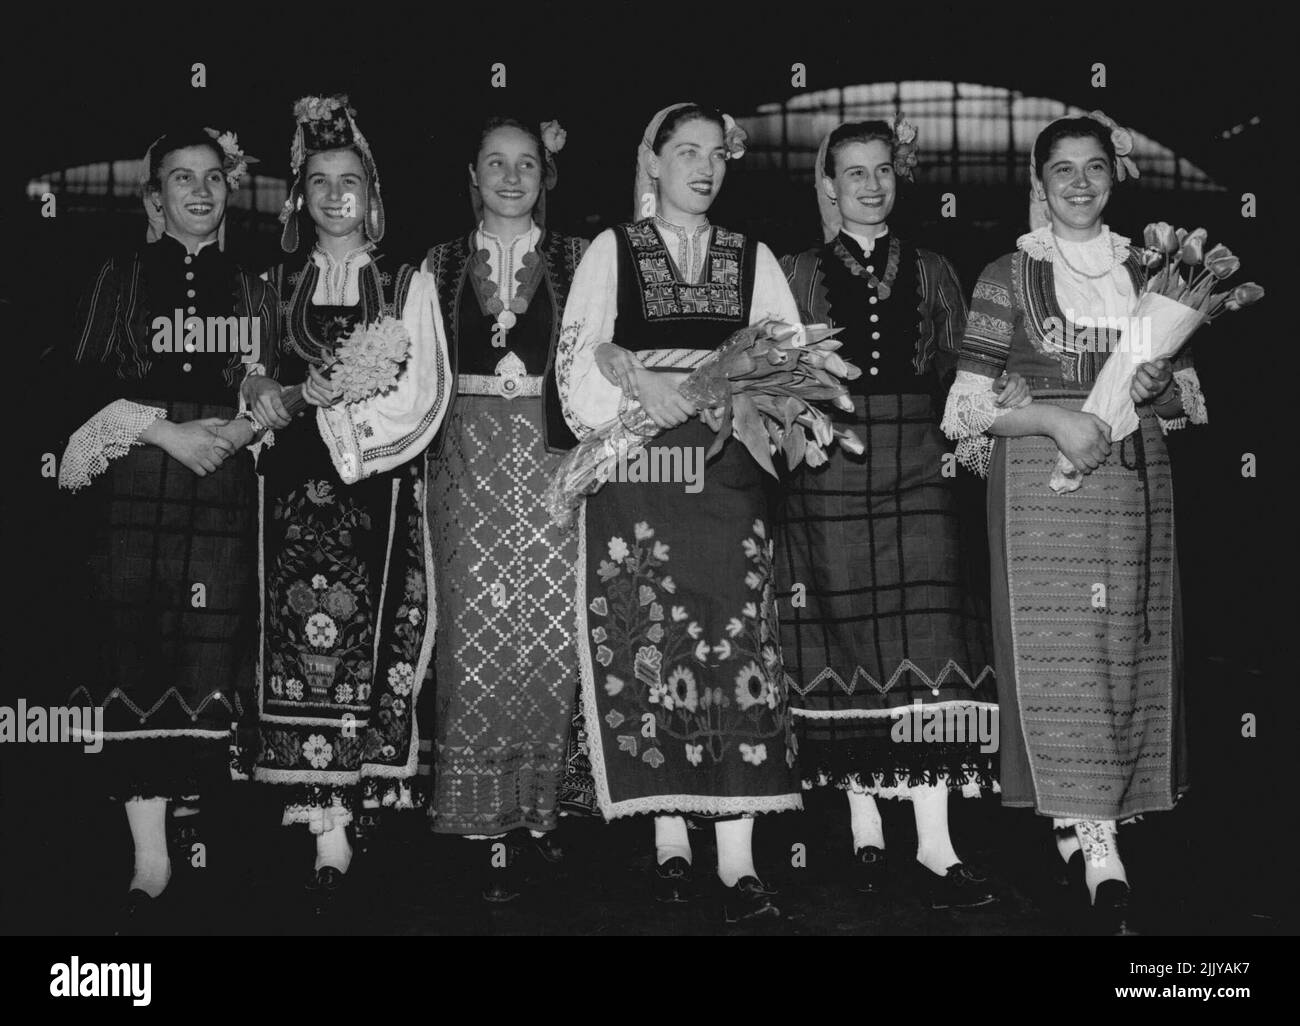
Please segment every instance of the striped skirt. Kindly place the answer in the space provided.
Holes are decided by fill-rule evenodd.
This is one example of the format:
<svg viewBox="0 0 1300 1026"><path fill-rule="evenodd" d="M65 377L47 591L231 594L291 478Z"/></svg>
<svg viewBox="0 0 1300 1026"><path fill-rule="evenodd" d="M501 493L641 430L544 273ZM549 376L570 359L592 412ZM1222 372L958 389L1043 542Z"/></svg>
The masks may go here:
<svg viewBox="0 0 1300 1026"><path fill-rule="evenodd" d="M1140 425L1075 492L1057 495L1046 484L1059 451L1050 439L1036 436L997 440L989 477L988 496L995 642L1001 717L1003 802L1058 818L1116 820L1171 807L1186 783L1181 636L1170 462L1157 419L1149 407L1139 407ZM1047 393L1034 396L1078 411L1084 401L1077 394Z"/></svg>

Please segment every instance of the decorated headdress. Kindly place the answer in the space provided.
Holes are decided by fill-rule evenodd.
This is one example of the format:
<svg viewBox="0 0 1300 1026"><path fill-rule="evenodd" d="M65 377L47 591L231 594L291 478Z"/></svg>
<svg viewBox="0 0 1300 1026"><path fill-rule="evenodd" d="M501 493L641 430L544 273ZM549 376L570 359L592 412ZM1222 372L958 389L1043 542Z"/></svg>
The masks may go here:
<svg viewBox="0 0 1300 1026"><path fill-rule="evenodd" d="M633 220L638 220L654 214L657 206L657 198L652 177L649 172L650 159L654 157L653 142L667 116L679 109L697 104L681 102L672 104L659 111L650 121L638 145L635 176ZM747 132L728 114L723 114L724 130L724 142L727 152L727 159L738 159L744 155Z"/></svg>
<svg viewBox="0 0 1300 1026"><path fill-rule="evenodd" d="M828 242L838 234L842 227L842 217L837 204L825 192L822 184L831 135L842 126L837 126L823 137L817 153L813 177L824 240ZM895 174L914 182L914 168L918 162L916 140L916 128L897 113L887 124L892 134L891 146Z"/></svg>
<svg viewBox="0 0 1300 1026"><path fill-rule="evenodd" d="M544 227L546 223L546 195L558 183L558 169L555 157L563 148L567 139L567 133L556 119L541 123L537 135L541 142L543 163L542 188L533 212L533 219L540 226ZM482 222L483 204L481 195L471 179L469 187L471 203L476 223ZM502 127L508 126L512 123L508 120L503 123Z"/></svg>
<svg viewBox="0 0 1300 1026"><path fill-rule="evenodd" d="M279 216L284 226L281 241L282 249L290 254L297 251L299 240L297 212L301 210L303 193L303 175L308 156L318 153L347 148L354 148L360 155L368 182L368 203L364 226L365 237L372 243L379 243L384 236L385 220L378 174L372 152L355 119L355 111L350 105L346 94L328 97L311 96L302 98L294 105L293 112L297 123L291 147L291 172L293 184Z"/></svg>
<svg viewBox="0 0 1300 1026"><path fill-rule="evenodd" d="M1110 131L1110 139L1116 155L1115 179L1122 182L1130 175L1134 178L1140 177L1138 167L1131 157L1134 142L1131 132L1123 128L1101 110L1093 110L1087 117L1099 123ZM1046 200L1036 199L1034 186L1038 176L1034 161L1034 150L1037 144L1037 139L1053 125L1060 121L1074 119L1078 115L1069 115L1055 119L1043 128L1035 139L1035 146L1031 147L1029 159L1030 171L1029 225L1031 232L1050 223Z"/></svg>
<svg viewBox="0 0 1300 1026"><path fill-rule="evenodd" d="M236 191L242 177L247 173L249 165L258 163L257 159L246 154L239 147L236 134L205 127L204 132L216 143L222 154L224 175L229 191ZM139 182L148 223L145 240L150 243L158 241L165 231L165 219L160 206L149 197L149 184L155 170L156 148L168 136L164 134L153 141L144 155ZM221 249L225 249L225 223L224 218L218 230L218 244Z"/></svg>

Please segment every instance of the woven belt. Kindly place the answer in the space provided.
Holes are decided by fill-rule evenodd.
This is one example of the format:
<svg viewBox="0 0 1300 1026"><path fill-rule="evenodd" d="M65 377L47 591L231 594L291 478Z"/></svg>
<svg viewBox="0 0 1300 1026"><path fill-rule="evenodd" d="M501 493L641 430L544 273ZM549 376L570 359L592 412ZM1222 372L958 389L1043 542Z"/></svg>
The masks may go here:
<svg viewBox="0 0 1300 1026"><path fill-rule="evenodd" d="M457 391L460 395L495 396L510 399L518 397L537 397L543 394L544 376L519 375L515 376L458 374Z"/></svg>

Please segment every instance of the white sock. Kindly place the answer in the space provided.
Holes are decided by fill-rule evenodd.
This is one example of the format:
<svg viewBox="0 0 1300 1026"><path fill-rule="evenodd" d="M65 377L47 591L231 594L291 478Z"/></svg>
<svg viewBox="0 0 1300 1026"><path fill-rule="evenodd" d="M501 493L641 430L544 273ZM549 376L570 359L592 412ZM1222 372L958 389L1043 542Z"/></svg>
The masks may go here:
<svg viewBox="0 0 1300 1026"><path fill-rule="evenodd" d="M1054 828L1054 835L1058 852L1063 860L1068 863L1073 854L1081 849L1081 843L1076 831L1072 827L1068 828Z"/></svg>
<svg viewBox="0 0 1300 1026"><path fill-rule="evenodd" d="M166 844L166 832L165 827L167 803L165 798L129 799L124 805L134 844L134 868L129 888L143 891L151 897L157 898L167 886L172 871Z"/></svg>
<svg viewBox="0 0 1300 1026"><path fill-rule="evenodd" d="M1116 879L1127 884L1126 872L1119 856L1117 842L1117 830L1115 821L1081 821L1074 826L1084 855L1085 878L1091 898L1095 900L1097 887L1105 880Z"/></svg>
<svg viewBox="0 0 1300 1026"><path fill-rule="evenodd" d="M752 842L753 818L741 818L716 822L715 829L718 857L718 875L724 885L732 888L742 877L749 876L757 877L752 854Z"/></svg>
<svg viewBox="0 0 1300 1026"><path fill-rule="evenodd" d="M348 840L345 826L337 825L316 835L316 849L315 870L318 871L327 866L332 867L345 874L349 867L353 852Z"/></svg>
<svg viewBox="0 0 1300 1026"><path fill-rule="evenodd" d="M871 846L884 850L885 846L882 820L874 796L851 789L846 792L850 809L853 849L855 853L863 847Z"/></svg>
<svg viewBox="0 0 1300 1026"><path fill-rule="evenodd" d="M946 876L948 867L960 861L953 847L948 828L948 787L944 784L913 786L911 793L918 838L917 861L937 875Z"/></svg>
<svg viewBox="0 0 1300 1026"><path fill-rule="evenodd" d="M692 856L685 818L679 816L655 816L654 821L655 843L657 864L661 865L673 858L678 857L684 858L688 864L692 862Z"/></svg>

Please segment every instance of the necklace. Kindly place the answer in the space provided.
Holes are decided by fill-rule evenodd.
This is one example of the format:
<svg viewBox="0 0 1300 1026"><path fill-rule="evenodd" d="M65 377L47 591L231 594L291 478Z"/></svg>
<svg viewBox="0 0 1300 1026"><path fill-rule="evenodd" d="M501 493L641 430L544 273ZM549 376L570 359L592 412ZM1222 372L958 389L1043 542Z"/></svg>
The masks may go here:
<svg viewBox="0 0 1300 1026"><path fill-rule="evenodd" d="M1085 279L1094 280L1100 279L1110 274L1115 265L1112 262L1112 266L1098 273L1087 273L1075 267L1069 260L1061 246L1054 241L1053 248L1067 267L1077 275Z"/></svg>
<svg viewBox="0 0 1300 1026"><path fill-rule="evenodd" d="M540 282L541 259L535 250L531 250L522 256L521 265L513 276L516 283L514 294L508 302L502 298L500 285L491 279L491 253L486 249L480 249L476 251L471 274L484 312L495 317L495 322L501 330L497 335L501 347L505 346L504 335L518 323L518 317L526 312ZM510 257L509 252L503 272L503 281L509 281Z"/></svg>
<svg viewBox="0 0 1300 1026"><path fill-rule="evenodd" d="M890 235L885 273L883 279L865 269L852 254L838 234L831 244L833 250L847 269L856 277L865 279L871 287L875 289L881 299L888 299L892 291L892 286L899 269L901 247L897 236Z"/></svg>

